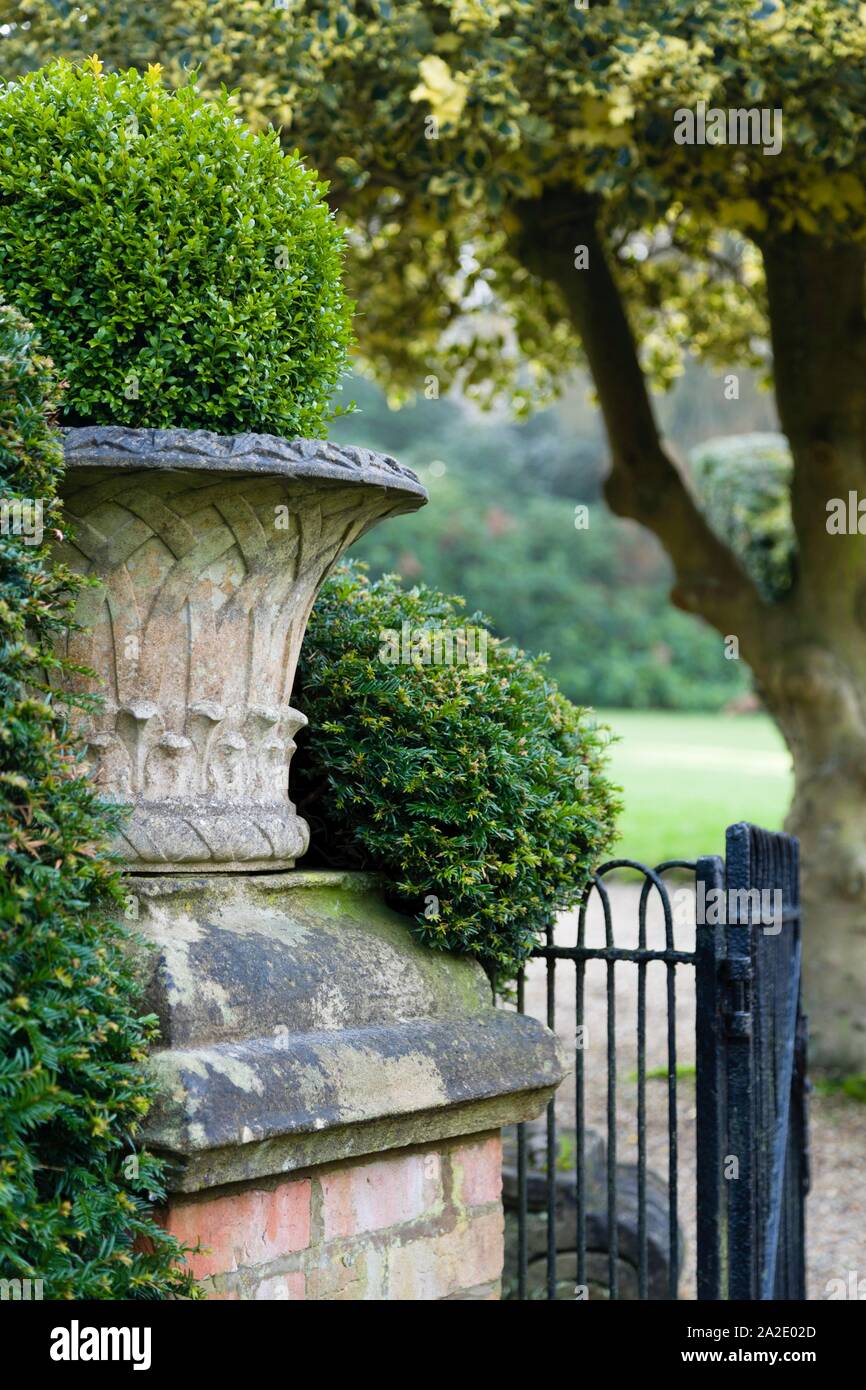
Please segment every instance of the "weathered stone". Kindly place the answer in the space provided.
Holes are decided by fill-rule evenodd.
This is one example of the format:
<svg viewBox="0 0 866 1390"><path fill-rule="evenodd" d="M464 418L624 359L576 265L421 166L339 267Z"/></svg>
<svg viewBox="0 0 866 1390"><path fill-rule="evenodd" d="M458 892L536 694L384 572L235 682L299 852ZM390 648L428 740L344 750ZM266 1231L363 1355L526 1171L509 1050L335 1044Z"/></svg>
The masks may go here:
<svg viewBox="0 0 866 1390"><path fill-rule="evenodd" d="M137 928L157 950L141 959L143 1001L159 1018L162 1045L177 1048L237 1041L252 1037L271 1037L278 1049L291 1033L315 1034L394 1023L413 1018L450 1018L489 1011L492 991L483 970L472 960L429 949L414 938L403 917L385 907L376 875L337 871L299 870L277 875L138 877L129 884Z"/></svg>
<svg viewBox="0 0 866 1390"><path fill-rule="evenodd" d="M297 1132L284 1134L272 1139L171 1156L174 1160L170 1187L175 1192L190 1192L246 1180L253 1181L274 1173L285 1173L429 1142L458 1138L536 1117L551 1097L556 1086L548 1085L535 1089L490 1096L472 1102L441 1105L432 1110L393 1115L309 1133ZM148 1136L151 1147L158 1147L158 1141Z"/></svg>
<svg viewBox="0 0 866 1390"><path fill-rule="evenodd" d="M295 734L305 719L290 703L296 663L313 600L324 575L350 544L380 519L423 505L427 495L415 476L388 457L320 441L288 441L260 434L225 437L202 431L89 427L66 431L65 505L75 538L59 549L72 568L101 578L102 587L83 592L76 617L85 630L71 635L67 655L97 672L104 705L86 730L94 776L107 798L133 806L118 846L132 871L289 868L308 845L308 830L289 799L288 772Z"/></svg>
<svg viewBox="0 0 866 1390"><path fill-rule="evenodd" d="M427 949L414 939L404 918L386 908L373 875L298 870L283 875L136 879L139 932L157 949L143 954L140 966L145 1005L160 1018L162 1046L151 1056L160 1091L146 1125L147 1142L174 1158L176 1190L192 1190L433 1139L483 1130L537 1111L563 1075L563 1062L554 1036L533 1018L494 1008L488 980L478 963Z"/></svg>

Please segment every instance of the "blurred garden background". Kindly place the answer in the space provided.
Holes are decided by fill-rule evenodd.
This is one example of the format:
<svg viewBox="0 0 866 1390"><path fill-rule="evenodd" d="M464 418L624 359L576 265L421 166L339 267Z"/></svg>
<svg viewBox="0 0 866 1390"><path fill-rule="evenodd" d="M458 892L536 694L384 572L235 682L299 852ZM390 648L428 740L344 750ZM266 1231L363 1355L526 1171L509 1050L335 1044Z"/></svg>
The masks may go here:
<svg viewBox="0 0 866 1390"><path fill-rule="evenodd" d="M375 576L387 572L467 597L467 613L477 608L491 620L496 632L530 651L548 653L551 673L571 700L594 708L613 732L612 775L625 792L617 852L650 862L722 852L726 825L741 819L780 829L792 791L791 761L778 729L754 697L749 669L741 659L728 659L718 632L670 604L671 566L651 532L612 514L601 495L607 452L589 378L574 376L558 405L519 423L506 413L491 416L459 398L423 398L392 410L379 387L357 376L344 388L343 399L354 399L358 411L338 421L334 436L391 454L416 471L430 491L431 506L378 528L353 549ZM659 407L669 446L691 467L700 490L703 462L739 461L738 503L744 523L755 509L742 480L769 456L784 459L784 443L775 433L774 400L744 373L735 407L725 398L722 377L692 363Z"/></svg>

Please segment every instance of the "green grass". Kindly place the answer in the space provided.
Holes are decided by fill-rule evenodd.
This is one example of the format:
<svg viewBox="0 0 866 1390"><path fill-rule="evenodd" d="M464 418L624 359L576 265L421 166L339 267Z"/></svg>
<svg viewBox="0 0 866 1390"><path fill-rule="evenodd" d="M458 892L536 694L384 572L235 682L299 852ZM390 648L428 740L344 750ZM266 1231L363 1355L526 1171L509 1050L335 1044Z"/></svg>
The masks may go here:
<svg viewBox="0 0 866 1390"><path fill-rule="evenodd" d="M815 1090L818 1094L829 1096L837 1096L841 1095L862 1104L866 1104L866 1074L855 1074L845 1077L816 1078L813 1082Z"/></svg>
<svg viewBox="0 0 866 1390"><path fill-rule="evenodd" d="M696 1068L695 1064L677 1063L675 1069L676 1079L696 1079ZM670 1074L668 1067L659 1067L648 1070L645 1074L645 1080L668 1080ZM638 1071L632 1071L627 1075L626 1080L632 1083L637 1083L639 1079Z"/></svg>
<svg viewBox="0 0 866 1390"><path fill-rule="evenodd" d="M612 854L654 863L671 858L694 859L702 854L723 854L726 825L745 819L769 829L781 829L793 786L789 756L774 724L766 715L711 715L660 711L644 712L615 710L598 712L600 720L610 725L618 740L611 747L611 779L623 788L624 809L619 824L621 837Z"/></svg>

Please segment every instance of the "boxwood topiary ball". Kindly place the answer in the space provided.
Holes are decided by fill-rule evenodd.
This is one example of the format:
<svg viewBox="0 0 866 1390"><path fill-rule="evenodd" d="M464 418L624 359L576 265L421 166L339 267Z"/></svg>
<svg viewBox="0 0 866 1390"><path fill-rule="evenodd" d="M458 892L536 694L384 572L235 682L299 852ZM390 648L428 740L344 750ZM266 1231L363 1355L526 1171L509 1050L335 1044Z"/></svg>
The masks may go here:
<svg viewBox="0 0 866 1390"><path fill-rule="evenodd" d="M95 57L79 68L61 60L0 89L0 297L16 305L38 328L43 345L68 383L62 419L68 424L123 424L131 426L204 428L227 434L246 430L321 438L332 415L331 398L346 367L352 306L341 286L342 238L324 198L325 186L294 155L283 154L277 133L254 134L234 116L227 96L213 103L200 98L193 82L173 92L162 88L159 68L108 75Z"/></svg>

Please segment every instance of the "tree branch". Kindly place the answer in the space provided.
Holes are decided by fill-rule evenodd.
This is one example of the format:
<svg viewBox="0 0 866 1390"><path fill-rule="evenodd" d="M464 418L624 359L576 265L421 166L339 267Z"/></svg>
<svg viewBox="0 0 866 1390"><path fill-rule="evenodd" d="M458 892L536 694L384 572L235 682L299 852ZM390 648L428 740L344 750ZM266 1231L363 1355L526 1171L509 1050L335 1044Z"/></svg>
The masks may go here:
<svg viewBox="0 0 866 1390"><path fill-rule="evenodd" d="M612 456L612 466L604 491L616 514L634 519L655 532L673 562L676 578L672 599L679 607L702 616L723 634L737 634L752 666L758 665L773 610L762 598L731 552L709 527L676 464L664 450L622 298L611 273L597 227L595 202L568 188L551 190L520 208L523 231L518 250L522 262L533 273L555 284L560 290L571 319L582 340L601 405ZM575 269L575 246L588 247L588 269Z"/></svg>

